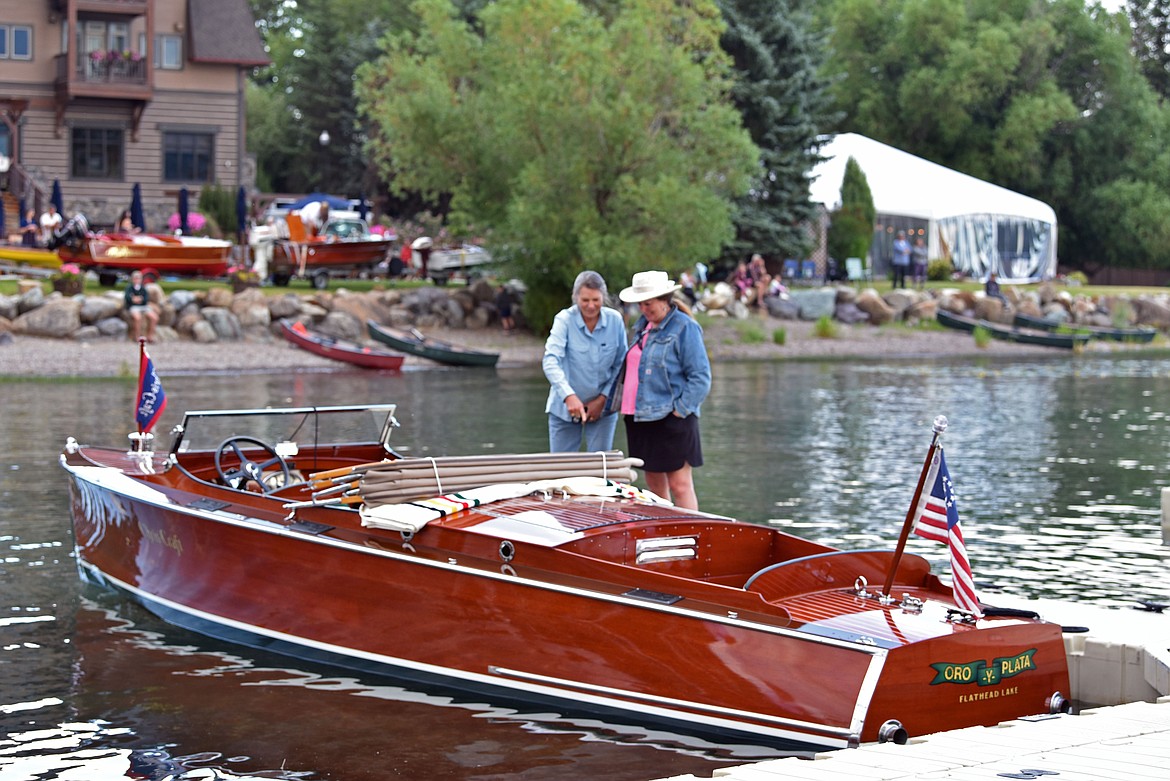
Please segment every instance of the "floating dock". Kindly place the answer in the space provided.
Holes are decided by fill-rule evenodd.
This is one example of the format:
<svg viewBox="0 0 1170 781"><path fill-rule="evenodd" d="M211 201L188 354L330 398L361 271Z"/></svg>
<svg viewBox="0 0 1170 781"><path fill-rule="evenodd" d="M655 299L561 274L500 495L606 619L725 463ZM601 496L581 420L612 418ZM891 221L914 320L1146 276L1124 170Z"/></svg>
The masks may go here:
<svg viewBox="0 0 1170 781"><path fill-rule="evenodd" d="M912 738L906 745L883 744L816 754L813 759L785 758L719 769L708 778L732 781L907 781L911 779L948 779L952 781L995 781L1000 778L1060 781L1167 781L1170 777L1170 613L1158 612L1158 605L1145 610L1095 608L1078 603L1014 600L997 596L993 601L997 605L1032 609L1067 628L1065 642L1074 701L1100 704L1074 715L1024 717L990 727L975 727ZM707 781L707 777L685 775L659 781Z"/></svg>

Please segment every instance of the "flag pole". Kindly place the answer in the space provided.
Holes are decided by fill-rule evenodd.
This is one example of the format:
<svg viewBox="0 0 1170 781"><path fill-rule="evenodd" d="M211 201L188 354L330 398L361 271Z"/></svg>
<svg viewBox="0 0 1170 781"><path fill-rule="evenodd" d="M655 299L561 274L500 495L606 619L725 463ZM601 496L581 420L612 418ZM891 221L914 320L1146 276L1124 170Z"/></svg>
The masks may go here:
<svg viewBox="0 0 1170 781"><path fill-rule="evenodd" d="M138 383L138 388L141 389L144 381L143 371L145 362L145 350L146 338L141 336L138 338L139 348L139 360ZM137 409L136 411L135 418L138 426L137 431L140 443L143 432L142 424L138 419Z"/></svg>
<svg viewBox="0 0 1170 781"><path fill-rule="evenodd" d="M908 512L906 516L887 576L881 592L881 598L884 603L893 601L890 595L892 590L896 572L901 560L920 501L927 475L931 464L938 447L939 438L945 432L949 422L945 416L939 415L933 421L933 436Z"/></svg>

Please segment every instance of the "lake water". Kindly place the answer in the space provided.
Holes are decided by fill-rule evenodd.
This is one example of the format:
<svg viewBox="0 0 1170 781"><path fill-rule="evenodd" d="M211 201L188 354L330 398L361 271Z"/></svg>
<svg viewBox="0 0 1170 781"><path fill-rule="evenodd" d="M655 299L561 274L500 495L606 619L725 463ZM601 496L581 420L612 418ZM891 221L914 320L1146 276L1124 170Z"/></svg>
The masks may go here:
<svg viewBox="0 0 1170 781"><path fill-rule="evenodd" d="M0 779L226 778L383 779L651 779L686 773L707 777L720 767L771 754L746 747L701 745L668 735L467 701L224 645L167 626L133 605L80 585L73 562L65 479L56 458L67 436L94 443L126 442L134 391L131 381L0 382L0 584ZM950 418L945 444L972 564L985 602L1004 592L1124 607L1141 598L1170 603L1169 550L1161 545L1160 490L1170 479L1170 360L1061 357L1053 360L719 365L702 420L706 465L696 473L702 508L785 529L845 548L891 547L906 513L937 414ZM397 447L413 455L546 450L543 402L548 388L538 369L430 370L391 375L352 372L230 376L175 376L158 366L171 404L158 428L163 443L184 409L393 401L400 405ZM909 545L948 577L946 547L915 539Z"/></svg>

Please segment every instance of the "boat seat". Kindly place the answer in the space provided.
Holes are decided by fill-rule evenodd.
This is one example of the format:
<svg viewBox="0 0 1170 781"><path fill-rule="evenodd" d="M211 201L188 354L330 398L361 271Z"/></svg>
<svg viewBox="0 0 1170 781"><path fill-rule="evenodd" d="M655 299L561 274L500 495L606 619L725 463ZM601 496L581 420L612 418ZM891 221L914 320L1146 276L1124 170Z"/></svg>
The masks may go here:
<svg viewBox="0 0 1170 781"><path fill-rule="evenodd" d="M307 230L301 217L297 214L290 213L286 216L286 220L288 229L288 238L294 242L303 242L308 240L309 236Z"/></svg>

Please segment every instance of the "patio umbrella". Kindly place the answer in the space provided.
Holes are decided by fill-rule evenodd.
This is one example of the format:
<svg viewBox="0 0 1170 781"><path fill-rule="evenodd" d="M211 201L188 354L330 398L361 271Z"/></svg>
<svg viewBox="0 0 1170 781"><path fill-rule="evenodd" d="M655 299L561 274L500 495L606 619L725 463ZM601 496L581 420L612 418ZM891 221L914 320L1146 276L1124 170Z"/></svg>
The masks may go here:
<svg viewBox="0 0 1170 781"><path fill-rule="evenodd" d="M135 182L132 189L132 201L130 206L131 218L133 224L139 229L145 231L145 223L140 184Z"/></svg>
<svg viewBox="0 0 1170 781"><path fill-rule="evenodd" d="M51 201L56 208L57 212L62 215L62 219L64 219L64 210L63 199L59 179L54 179L52 188Z"/></svg>
<svg viewBox="0 0 1170 781"><path fill-rule="evenodd" d="M236 207L237 229L241 236L246 232L248 219L247 201L245 187L241 185L237 189Z"/></svg>
<svg viewBox="0 0 1170 781"><path fill-rule="evenodd" d="M359 193L359 214L362 220L367 220L368 213L367 204L364 192Z"/></svg>
<svg viewBox="0 0 1170 781"><path fill-rule="evenodd" d="M5 228L5 213L6 209L1 199L0 201L0 239L5 239L7 235ZM20 219L23 220L23 201L22 203L20 215Z"/></svg>
<svg viewBox="0 0 1170 781"><path fill-rule="evenodd" d="M179 228L183 235L189 234L189 193L187 187L182 187L179 192L178 210L179 218Z"/></svg>

